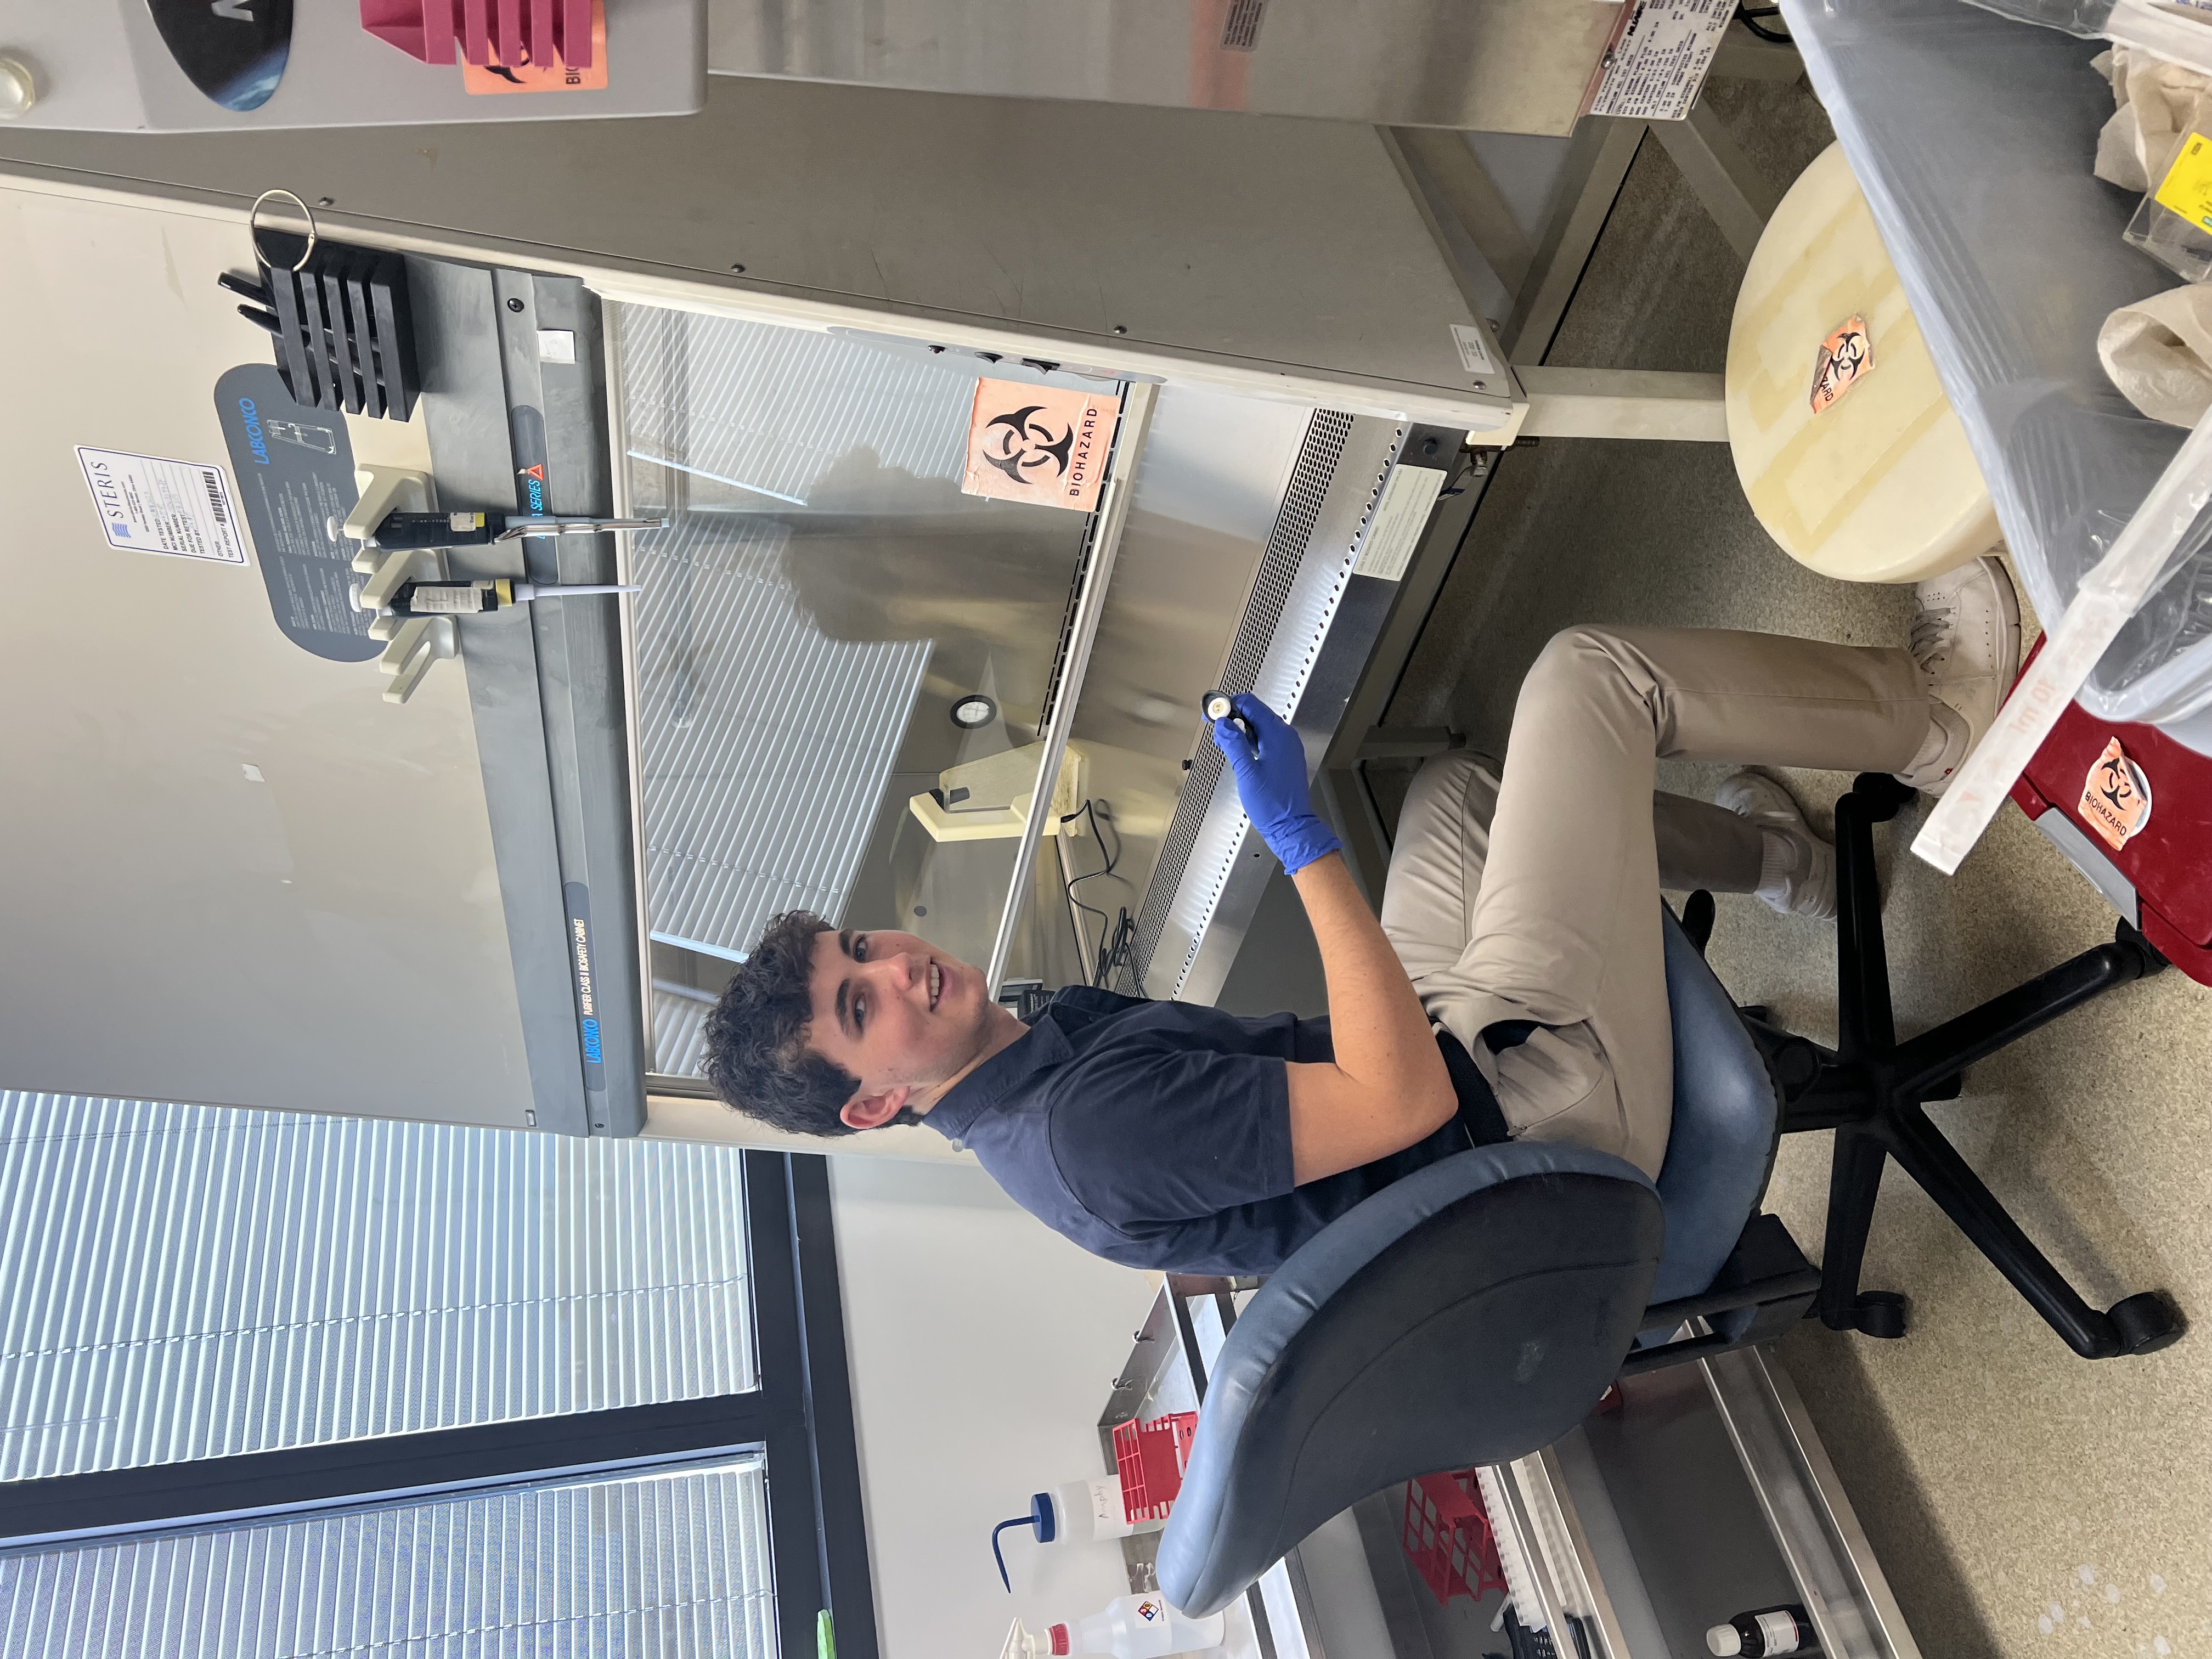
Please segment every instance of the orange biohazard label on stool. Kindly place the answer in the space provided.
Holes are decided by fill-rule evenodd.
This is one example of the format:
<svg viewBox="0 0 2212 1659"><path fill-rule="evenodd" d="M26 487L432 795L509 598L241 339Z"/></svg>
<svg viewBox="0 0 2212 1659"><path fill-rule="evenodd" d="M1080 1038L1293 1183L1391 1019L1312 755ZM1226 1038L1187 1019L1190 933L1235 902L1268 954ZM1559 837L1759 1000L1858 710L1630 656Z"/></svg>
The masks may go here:
<svg viewBox="0 0 2212 1659"><path fill-rule="evenodd" d="M2078 808L2079 815L2117 852L2148 824L2153 808L2152 793L2147 777L2115 738L2112 738L2087 775Z"/></svg>
<svg viewBox="0 0 2212 1659"><path fill-rule="evenodd" d="M1863 318L1855 314L1833 331L1820 347L1810 394L1811 410L1816 416L1832 405L1875 366L1871 338Z"/></svg>
<svg viewBox="0 0 2212 1659"><path fill-rule="evenodd" d="M1090 511L1096 507L1121 406L1119 397L1058 387L985 379L979 381L974 402L962 490L974 495Z"/></svg>

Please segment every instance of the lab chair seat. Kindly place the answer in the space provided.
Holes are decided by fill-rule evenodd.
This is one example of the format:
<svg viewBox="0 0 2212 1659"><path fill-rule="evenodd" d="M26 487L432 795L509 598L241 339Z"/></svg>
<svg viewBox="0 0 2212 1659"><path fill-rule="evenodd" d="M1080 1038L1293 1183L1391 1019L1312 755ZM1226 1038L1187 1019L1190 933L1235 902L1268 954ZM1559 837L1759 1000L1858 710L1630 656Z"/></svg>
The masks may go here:
<svg viewBox="0 0 2212 1659"><path fill-rule="evenodd" d="M1963 1068L2100 992L2157 970L2163 961L2132 931L1921 1036L1898 1043L1892 1024L1870 826L1891 817L1910 794L1892 779L1868 774L1837 806L1840 1042L1831 1051L1736 1006L1702 957L1714 915L1711 895L1692 894L1681 921L1665 917L1665 963L1674 1040L1674 1096L1668 1152L1656 1182L1620 1158L1566 1145L1519 1141L1480 1147L1438 1162L1368 1199L1302 1247L1249 1300L1212 1365L1185 1481L1158 1552L1158 1584L1171 1602L1194 1616L1217 1612L1321 1523L1371 1493L1426 1472L1512 1461L1553 1442L1585 1417L1613 1379L1773 1339L1811 1311L1832 1328L1885 1338L1904 1334L1904 1298L1858 1289L1859 1269L1882 1165L1893 1156L2078 1352L2090 1358L2152 1352L2179 1337L2180 1318L2160 1292L2130 1297L2103 1314L2087 1307L1926 1119L1923 1102L1954 1096ZM1836 1131L1823 1270L1809 1266L1779 1221L1759 1212L1781 1133L1818 1127Z"/></svg>

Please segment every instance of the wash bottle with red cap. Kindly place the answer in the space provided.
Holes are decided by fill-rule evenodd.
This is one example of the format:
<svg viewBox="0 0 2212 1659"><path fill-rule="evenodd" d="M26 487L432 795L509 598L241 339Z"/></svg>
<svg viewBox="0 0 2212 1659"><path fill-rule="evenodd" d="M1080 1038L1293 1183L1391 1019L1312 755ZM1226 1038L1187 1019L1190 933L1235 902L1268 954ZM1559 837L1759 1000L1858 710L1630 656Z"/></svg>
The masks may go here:
<svg viewBox="0 0 2212 1659"><path fill-rule="evenodd" d="M1098 1613L1079 1620L1052 1624L1042 1636L1028 1631L1018 1621L1013 1625L1000 1659L1167 1659L1168 1656L1202 1654L1222 1646L1226 1634L1226 1618L1219 1613L1203 1619L1191 1619L1170 1606L1158 1591L1116 1598Z"/></svg>

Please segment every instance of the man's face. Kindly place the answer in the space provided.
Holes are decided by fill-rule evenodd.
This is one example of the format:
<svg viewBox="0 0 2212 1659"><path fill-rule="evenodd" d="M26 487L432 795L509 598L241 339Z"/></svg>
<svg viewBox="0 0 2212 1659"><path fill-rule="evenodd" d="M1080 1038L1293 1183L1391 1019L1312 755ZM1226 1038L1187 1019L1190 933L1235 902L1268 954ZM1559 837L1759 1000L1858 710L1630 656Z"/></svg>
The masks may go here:
<svg viewBox="0 0 2212 1659"><path fill-rule="evenodd" d="M908 1104L933 1104L933 1091L974 1063L992 1035L996 1003L988 996L984 974L910 934L887 931L825 931L815 936L810 984L811 1007L808 1046L861 1079L858 1097L844 1109L844 1121L856 1127L874 1127Z"/></svg>

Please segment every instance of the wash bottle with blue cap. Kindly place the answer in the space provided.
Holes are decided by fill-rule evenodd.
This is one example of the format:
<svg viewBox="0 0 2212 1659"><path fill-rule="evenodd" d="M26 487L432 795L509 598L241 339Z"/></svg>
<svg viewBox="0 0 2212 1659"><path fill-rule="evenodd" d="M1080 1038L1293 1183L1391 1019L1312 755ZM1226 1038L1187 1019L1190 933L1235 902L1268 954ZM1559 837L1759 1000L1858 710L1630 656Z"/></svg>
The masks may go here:
<svg viewBox="0 0 2212 1659"><path fill-rule="evenodd" d="M1048 1491L1033 1494L1030 1513L1000 1522L992 1532L992 1547L1004 1585L1012 1589L999 1535L1012 1528L1027 1527L1038 1544L1078 1544L1110 1540L1163 1528L1164 1519L1127 1520L1121 1484L1115 1475L1063 1483Z"/></svg>

